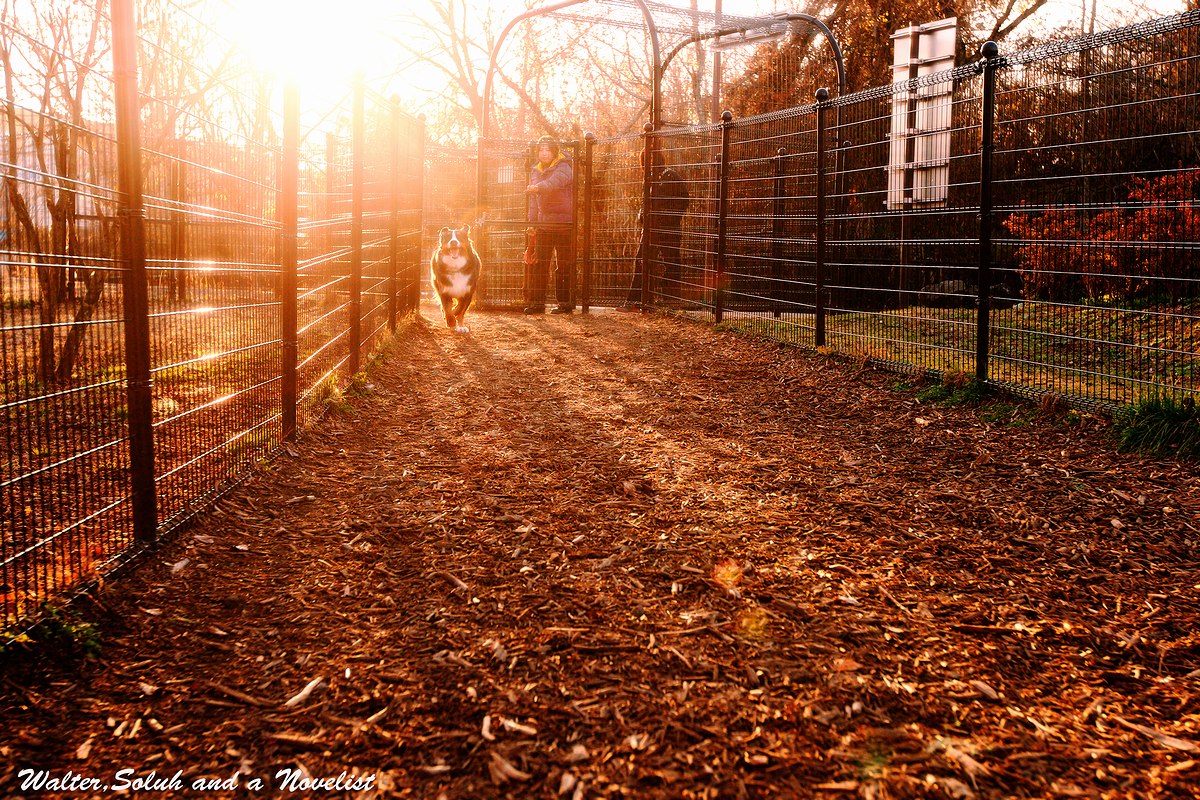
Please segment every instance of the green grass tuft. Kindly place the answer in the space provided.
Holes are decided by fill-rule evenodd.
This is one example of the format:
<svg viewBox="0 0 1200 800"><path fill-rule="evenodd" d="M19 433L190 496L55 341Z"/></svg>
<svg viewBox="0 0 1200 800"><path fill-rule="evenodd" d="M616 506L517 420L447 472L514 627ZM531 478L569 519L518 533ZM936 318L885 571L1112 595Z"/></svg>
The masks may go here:
<svg viewBox="0 0 1200 800"><path fill-rule="evenodd" d="M1123 409L1114 420L1114 429L1121 452L1136 452L1159 456L1170 456L1187 459L1200 458L1200 416L1196 412L1194 399L1189 397L1181 401L1172 398L1156 397L1145 400L1137 405Z"/></svg>

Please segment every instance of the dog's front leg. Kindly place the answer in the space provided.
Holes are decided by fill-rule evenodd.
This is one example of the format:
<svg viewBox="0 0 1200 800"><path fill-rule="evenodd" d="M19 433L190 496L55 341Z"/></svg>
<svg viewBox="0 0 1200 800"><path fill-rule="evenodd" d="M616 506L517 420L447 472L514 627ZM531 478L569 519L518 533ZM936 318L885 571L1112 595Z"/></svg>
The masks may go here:
<svg viewBox="0 0 1200 800"><path fill-rule="evenodd" d="M456 328L456 319L454 311L454 298L439 292L439 298L447 326L452 329Z"/></svg>
<svg viewBox="0 0 1200 800"><path fill-rule="evenodd" d="M457 323L455 327L456 331L462 333L467 333L471 330L465 323L465 315L473 299L473 291L468 291L465 295L457 300L456 304L455 315Z"/></svg>

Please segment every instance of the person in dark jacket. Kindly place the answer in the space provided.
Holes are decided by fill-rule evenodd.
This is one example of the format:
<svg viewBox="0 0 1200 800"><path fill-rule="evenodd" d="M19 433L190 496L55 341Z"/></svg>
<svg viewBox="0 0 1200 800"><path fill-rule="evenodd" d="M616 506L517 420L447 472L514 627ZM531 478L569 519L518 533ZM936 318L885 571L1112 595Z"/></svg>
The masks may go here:
<svg viewBox="0 0 1200 800"><path fill-rule="evenodd" d="M534 259L527 267L525 284L526 298L525 314L541 314L545 309L546 285L552 259L556 259L555 275L555 293L557 305L550 313L569 314L574 310L573 290L575 265L574 221L574 179L572 162L552 137L544 136L538 140L537 157L526 192L529 196L529 220L535 229Z"/></svg>
<svg viewBox="0 0 1200 800"><path fill-rule="evenodd" d="M650 268L652 275L663 275L660 285L651 284L651 290L677 299L682 296L682 264L681 260L682 222L690 202L690 195L686 180L673 168L664 164L662 154L655 151L654 158L656 169L652 177L650 195L651 216L650 220L652 248ZM618 310L636 310L641 291L640 270L644 243L640 243L636 257L636 266L625 306ZM642 223L642 215L639 211L638 224ZM644 166L644 152L640 160Z"/></svg>

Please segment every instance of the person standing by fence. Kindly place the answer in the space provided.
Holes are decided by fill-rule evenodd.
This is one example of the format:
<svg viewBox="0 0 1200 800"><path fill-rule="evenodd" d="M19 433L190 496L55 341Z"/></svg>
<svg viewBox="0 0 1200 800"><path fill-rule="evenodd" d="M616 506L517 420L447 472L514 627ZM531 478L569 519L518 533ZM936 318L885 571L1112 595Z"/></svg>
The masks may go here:
<svg viewBox="0 0 1200 800"><path fill-rule="evenodd" d="M650 262L651 276L661 275L661 281L651 282L651 292L677 301L682 299L682 272L681 251L683 218L690 203L690 195L686 180L673 168L664 164L662 154L656 151L654 157L656 170L652 177L650 195L652 239L653 245ZM639 270L635 267L625 305L617 309L624 311L637 310L640 293ZM640 242L635 263L641 266L644 243ZM644 166L644 152L642 152L640 162ZM638 221L640 226L643 215L639 212Z"/></svg>
<svg viewBox="0 0 1200 800"><path fill-rule="evenodd" d="M558 142L550 136L542 136L537 142L537 157L526 193L530 196L529 219L535 230L534 257L526 269L525 284L526 314L541 314L545 309L545 297L551 260L557 259L554 271L556 306L550 313L569 314L574 311L574 282L575 260L574 224L574 177L572 159L562 152Z"/></svg>

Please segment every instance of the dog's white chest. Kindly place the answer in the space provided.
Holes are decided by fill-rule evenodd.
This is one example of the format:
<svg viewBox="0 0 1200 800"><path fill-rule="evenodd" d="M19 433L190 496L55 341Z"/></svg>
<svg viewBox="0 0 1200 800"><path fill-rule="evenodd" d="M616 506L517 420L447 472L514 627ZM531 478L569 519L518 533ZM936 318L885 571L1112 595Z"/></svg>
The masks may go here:
<svg viewBox="0 0 1200 800"><path fill-rule="evenodd" d="M468 276L462 273L454 273L448 276L449 280L449 285L446 291L447 295L458 298L464 297L469 292L469 280Z"/></svg>
<svg viewBox="0 0 1200 800"><path fill-rule="evenodd" d="M443 276L446 286L444 293L449 296L459 298L466 296L470 289L470 277L461 271L467 264L467 258L463 256L452 256L446 255L441 258L443 266L447 268Z"/></svg>

